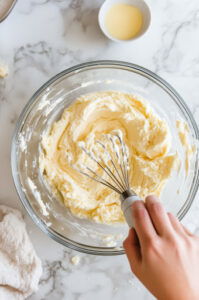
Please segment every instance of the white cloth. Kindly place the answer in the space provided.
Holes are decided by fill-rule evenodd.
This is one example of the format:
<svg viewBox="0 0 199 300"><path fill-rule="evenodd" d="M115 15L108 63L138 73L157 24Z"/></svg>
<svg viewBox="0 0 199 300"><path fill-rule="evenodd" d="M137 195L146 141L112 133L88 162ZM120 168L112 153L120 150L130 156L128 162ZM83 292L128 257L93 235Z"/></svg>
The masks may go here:
<svg viewBox="0 0 199 300"><path fill-rule="evenodd" d="M16 210L0 204L0 299L5 300L23 300L38 289L38 285L42 272L41 261L37 256L27 233L24 221L20 212Z"/></svg>

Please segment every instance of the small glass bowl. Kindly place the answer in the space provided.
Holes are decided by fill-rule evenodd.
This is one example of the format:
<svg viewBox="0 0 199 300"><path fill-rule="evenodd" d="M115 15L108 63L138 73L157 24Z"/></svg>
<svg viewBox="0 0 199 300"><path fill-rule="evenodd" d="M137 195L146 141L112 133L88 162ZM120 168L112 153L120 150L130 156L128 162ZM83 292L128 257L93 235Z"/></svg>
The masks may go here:
<svg viewBox="0 0 199 300"><path fill-rule="evenodd" d="M76 218L62 203L53 196L39 169L39 156L41 149L40 145L42 134L53 122L59 118L64 108L68 107L79 96L90 92L114 90L122 91L143 97L149 101L161 118L166 120L170 128L173 142L171 152L178 152L182 162L180 172L174 172L168 181L161 196L161 200L168 211L172 212L181 220L190 208L198 188L199 180L198 155L198 147L193 154L187 176L184 163L185 157L185 152L179 138L176 123L177 119L187 122L190 130L189 139L190 144L195 144L199 137L198 128L190 111L181 97L167 82L150 71L139 66L125 62L117 61L96 61L78 65L63 71L48 81L35 93L26 105L21 114L17 123L12 142L11 156L12 172L18 194L25 208L35 223L49 236L63 245L82 252L98 255L116 255L124 253L122 242L128 230L127 224L109 225L97 224L88 220Z"/></svg>

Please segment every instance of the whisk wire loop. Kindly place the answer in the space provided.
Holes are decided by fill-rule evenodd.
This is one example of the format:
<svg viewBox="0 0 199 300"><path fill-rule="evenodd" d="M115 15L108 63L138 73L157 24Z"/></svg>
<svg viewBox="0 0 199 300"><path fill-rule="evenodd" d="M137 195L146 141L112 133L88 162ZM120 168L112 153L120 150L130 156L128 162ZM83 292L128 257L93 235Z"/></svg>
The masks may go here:
<svg viewBox="0 0 199 300"><path fill-rule="evenodd" d="M110 178L112 182L110 182L98 174L89 167L85 166L83 167L93 175L91 175L86 172L82 170L77 170L82 174L93 180L102 184L108 187L113 190L119 194L122 194L130 189L129 182L129 162L127 149L121 137L117 134L112 135L108 134L106 137L108 144L105 145L102 141L97 141L96 143L101 146L107 159L104 159L102 155L100 155L96 159L96 150L93 148L90 152L83 146L79 146L89 157L92 160L107 174L108 178ZM113 151L109 151L109 147ZM110 164L112 167L111 169Z"/></svg>
<svg viewBox="0 0 199 300"><path fill-rule="evenodd" d="M113 173L111 170L110 170L113 175L117 181L123 191L125 188L125 182L123 182L123 180L120 174L119 173L117 168L113 160L111 153L108 152L104 144L99 141L96 142L100 145L101 145L106 152L107 155L109 156L111 164L112 164L113 168L116 172L120 180L120 182L117 178ZM106 167L110 169L107 165Z"/></svg>

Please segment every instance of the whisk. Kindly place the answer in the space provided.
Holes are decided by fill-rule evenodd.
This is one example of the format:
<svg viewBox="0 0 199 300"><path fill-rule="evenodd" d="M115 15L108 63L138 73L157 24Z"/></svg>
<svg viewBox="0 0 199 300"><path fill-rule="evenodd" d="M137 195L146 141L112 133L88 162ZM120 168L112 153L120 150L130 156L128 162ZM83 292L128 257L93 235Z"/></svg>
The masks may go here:
<svg viewBox="0 0 199 300"><path fill-rule="evenodd" d="M104 173L108 179L108 180L101 175L98 174L88 166L84 165L81 165L81 169L82 170L78 169L79 172L84 175L95 181L100 183L108 187L113 190L120 195L121 207L129 227L133 227L133 219L131 210L131 206L133 202L140 199L136 193L130 188L129 179L129 155L128 150L126 146L120 133L110 134L104 135L105 139L105 142L100 141L96 141L96 144L89 152L86 148L84 142L79 142L79 146L86 154L93 161L97 164ZM96 151L96 146L101 147L101 151ZM100 148L97 149L100 150Z"/></svg>

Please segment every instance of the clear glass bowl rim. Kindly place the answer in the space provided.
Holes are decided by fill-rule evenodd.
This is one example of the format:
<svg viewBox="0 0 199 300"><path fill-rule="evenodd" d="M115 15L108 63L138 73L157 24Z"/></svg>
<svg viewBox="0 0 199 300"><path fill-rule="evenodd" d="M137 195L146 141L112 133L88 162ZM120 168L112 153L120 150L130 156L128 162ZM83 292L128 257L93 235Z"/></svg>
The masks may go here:
<svg viewBox="0 0 199 300"><path fill-rule="evenodd" d="M192 114L185 102L182 98L172 86L159 76L147 69L138 65L123 61L107 60L97 60L76 65L67 69L66 69L54 76L44 84L37 90L26 104L19 117L13 135L11 146L11 167L14 184L18 195L24 207L36 225L46 234L54 240L67 247L83 253L107 256L119 255L124 254L124 249L107 248L88 246L71 240L56 232L52 229L46 226L46 225L36 214L30 204L25 194L22 190L18 173L17 151L17 138L29 112L30 107L42 92L63 76L67 74L80 72L87 69L98 68L113 68L122 69L137 73L149 79L165 90L170 95L177 105L184 113L188 118L192 125L195 135L196 140L199 140L199 130ZM199 183L199 174L198 159L196 163L197 164L191 191L188 198L179 212L178 218L180 220L186 215L192 204L198 189ZM197 156L198 154L198 148L197 150Z"/></svg>

